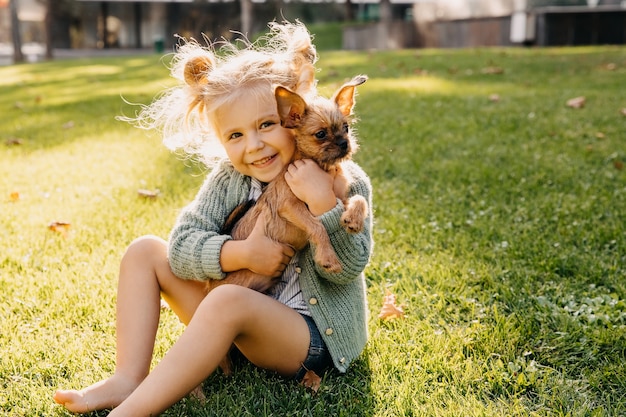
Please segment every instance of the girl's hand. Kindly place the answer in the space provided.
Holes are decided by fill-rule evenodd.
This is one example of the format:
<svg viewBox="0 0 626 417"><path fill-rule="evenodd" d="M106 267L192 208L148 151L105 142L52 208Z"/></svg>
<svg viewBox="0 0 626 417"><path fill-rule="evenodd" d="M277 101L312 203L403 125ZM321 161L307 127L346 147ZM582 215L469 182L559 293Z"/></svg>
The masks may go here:
<svg viewBox="0 0 626 417"><path fill-rule="evenodd" d="M274 278L280 277L295 254L295 250L291 246L277 242L267 237L264 231L266 222L264 217L260 216L257 221L253 230L246 240L248 251L247 257L249 266L245 267L258 274Z"/></svg>
<svg viewBox="0 0 626 417"><path fill-rule="evenodd" d="M220 263L223 272L230 272L243 269L248 269L258 274L269 277L274 278L280 277L293 256L295 255L295 251L291 246L274 241L266 236L264 232L266 222L264 217L259 217L250 235L244 240L230 240L225 242L222 247L220 254Z"/></svg>
<svg viewBox="0 0 626 417"><path fill-rule="evenodd" d="M318 216L332 209L336 204L336 197L333 190L334 180L333 175L323 170L313 161L309 159L295 160L289 167L285 175L285 179L294 194L307 205L313 215Z"/></svg>

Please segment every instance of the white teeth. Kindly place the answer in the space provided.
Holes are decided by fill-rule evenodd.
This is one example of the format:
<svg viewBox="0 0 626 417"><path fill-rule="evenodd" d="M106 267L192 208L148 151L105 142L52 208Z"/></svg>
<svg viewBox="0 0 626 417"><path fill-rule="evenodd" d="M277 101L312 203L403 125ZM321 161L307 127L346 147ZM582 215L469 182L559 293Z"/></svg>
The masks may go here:
<svg viewBox="0 0 626 417"><path fill-rule="evenodd" d="M258 160L253 162L252 165L261 165L267 162L273 158L271 157L267 157L261 160Z"/></svg>

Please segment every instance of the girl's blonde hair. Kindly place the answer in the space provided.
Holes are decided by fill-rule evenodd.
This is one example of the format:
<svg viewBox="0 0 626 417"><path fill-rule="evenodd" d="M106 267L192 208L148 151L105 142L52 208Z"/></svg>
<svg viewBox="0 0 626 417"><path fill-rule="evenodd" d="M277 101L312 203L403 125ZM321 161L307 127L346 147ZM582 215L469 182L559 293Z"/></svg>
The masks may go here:
<svg viewBox="0 0 626 417"><path fill-rule="evenodd" d="M309 33L302 23L269 23L269 32L253 43L242 39L242 49L230 42L215 42L203 47L196 41L183 39L173 57L171 65L171 75L181 81L180 85L165 91L149 105L143 107L134 119L123 118L144 129L157 129L162 132L164 144L172 150L181 150L189 154L200 156L203 161L210 164L225 154L215 130L211 117L219 107L236 99L241 94L273 94L274 86L281 85L304 95L313 94L315 90L315 65L317 54Z"/></svg>

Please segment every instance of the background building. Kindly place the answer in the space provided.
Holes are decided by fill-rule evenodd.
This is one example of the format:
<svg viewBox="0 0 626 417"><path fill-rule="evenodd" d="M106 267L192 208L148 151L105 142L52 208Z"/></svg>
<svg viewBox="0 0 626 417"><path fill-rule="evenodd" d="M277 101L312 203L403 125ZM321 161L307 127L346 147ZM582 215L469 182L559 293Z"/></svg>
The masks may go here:
<svg viewBox="0 0 626 417"><path fill-rule="evenodd" d="M45 44L58 49L154 48L158 50L169 49L176 41L175 35L196 39L241 36L232 30L251 35L265 29L267 21L298 18L307 24L341 22L343 42L337 46L346 49L379 49L417 47L467 47L521 44L534 45L626 44L626 0L327 0L106 0L0 0L0 53L11 49L11 20L9 12L9 1L17 2L21 43L26 54L39 54Z"/></svg>

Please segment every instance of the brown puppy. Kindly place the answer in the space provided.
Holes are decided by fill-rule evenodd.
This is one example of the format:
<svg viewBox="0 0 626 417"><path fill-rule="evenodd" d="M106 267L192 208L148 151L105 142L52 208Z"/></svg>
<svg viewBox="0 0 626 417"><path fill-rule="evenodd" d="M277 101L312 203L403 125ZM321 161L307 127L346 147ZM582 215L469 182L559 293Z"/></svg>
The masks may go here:
<svg viewBox="0 0 626 417"><path fill-rule="evenodd" d="M316 97L308 102L294 92L279 86L275 90L278 112L282 126L293 130L296 146L292 162L298 159L312 159L324 170L334 172L340 186L335 192L344 203L346 209L342 216L342 222L347 232L356 233L361 232L367 213L367 203L362 196L354 196L347 201L346 196L349 181L341 168L341 162L350 158L358 147L349 127L355 99L356 87L367 80L367 76L357 76L338 90L331 99ZM260 215L266 219L265 234L273 240L291 245L298 252L310 242L315 245L314 260L328 272L341 272L341 265L331 244L328 234L318 218L312 215L306 205L293 194L284 177L286 167L267 186L255 204L241 216L236 209L227 221L227 225L236 221L230 233L235 240L243 240L250 235ZM222 284L238 284L264 293L277 281L245 269L228 273L223 280L209 280L206 287L209 291Z"/></svg>

